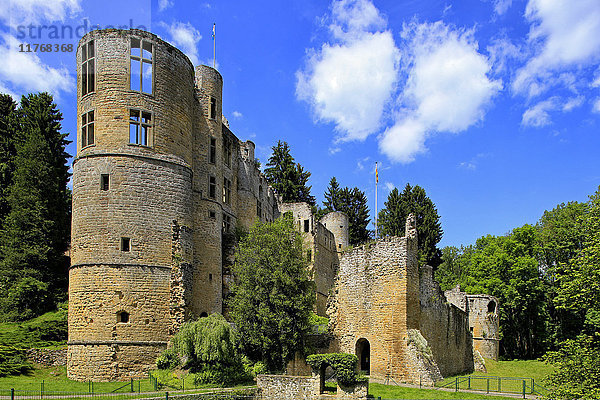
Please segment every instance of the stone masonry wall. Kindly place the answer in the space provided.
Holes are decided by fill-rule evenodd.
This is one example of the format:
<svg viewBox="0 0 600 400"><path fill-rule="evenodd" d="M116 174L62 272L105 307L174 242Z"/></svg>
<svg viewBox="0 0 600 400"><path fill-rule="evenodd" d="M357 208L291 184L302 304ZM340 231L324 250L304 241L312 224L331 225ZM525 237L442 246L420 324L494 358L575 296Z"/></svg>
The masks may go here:
<svg viewBox="0 0 600 400"><path fill-rule="evenodd" d="M417 252L413 245L414 238L405 238L389 237L375 243L357 247L343 256L340 262L340 268L333 295L333 299L329 304L330 327L339 343L339 351L356 355L356 346L359 339L367 339L370 345L370 376L382 379L390 377L398 381L410 381L410 362L407 351L407 332L415 321L408 316L417 312L418 301L411 301L408 296L410 280L416 278L410 270L416 260L407 256L409 250Z"/></svg>
<svg viewBox="0 0 600 400"><path fill-rule="evenodd" d="M314 400L318 397L320 390L320 381L318 376L297 376L275 375L258 375L256 378L257 387L259 388L261 399L266 400Z"/></svg>
<svg viewBox="0 0 600 400"><path fill-rule="evenodd" d="M455 375L465 372L471 372L473 368L472 337L469 331L468 314L454 305L447 302L445 297L438 283L433 280L433 272L431 266L421 266L420 287L420 298L421 310L420 331L430 346L436 362L440 371L443 376Z"/></svg>

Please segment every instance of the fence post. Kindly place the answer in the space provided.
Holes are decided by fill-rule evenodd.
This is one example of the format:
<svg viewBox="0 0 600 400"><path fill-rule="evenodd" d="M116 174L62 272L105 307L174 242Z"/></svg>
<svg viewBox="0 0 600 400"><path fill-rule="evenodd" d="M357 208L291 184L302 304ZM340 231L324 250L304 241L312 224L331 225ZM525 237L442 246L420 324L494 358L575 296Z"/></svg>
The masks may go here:
<svg viewBox="0 0 600 400"><path fill-rule="evenodd" d="M165 400L168 400L169 394L168 392L165 392Z"/></svg>
<svg viewBox="0 0 600 400"><path fill-rule="evenodd" d="M525 400L526 396L526 383L525 379L523 379L522 384L522 391L523 397Z"/></svg>
<svg viewBox="0 0 600 400"><path fill-rule="evenodd" d="M490 388L489 383L489 378L487 378L487 392L489 395L489 386Z"/></svg>
<svg viewBox="0 0 600 400"><path fill-rule="evenodd" d="M498 377L498 392L501 392L501 377Z"/></svg>
<svg viewBox="0 0 600 400"><path fill-rule="evenodd" d="M130 389L133 394L134 390L133 378L130 378Z"/></svg>
<svg viewBox="0 0 600 400"><path fill-rule="evenodd" d="M470 391L471 387L471 378L469 375L468 380L468 388Z"/></svg>
<svg viewBox="0 0 600 400"><path fill-rule="evenodd" d="M532 383L531 394L534 394L535 388L535 380L534 378L530 378L532 379Z"/></svg>
<svg viewBox="0 0 600 400"><path fill-rule="evenodd" d="M459 384L458 382L458 378L455 378L455 391L458 392L458 388Z"/></svg>
<svg viewBox="0 0 600 400"><path fill-rule="evenodd" d="M14 400L15 398L15 389L13 388L11 388L11 400Z"/></svg>
<svg viewBox="0 0 600 400"><path fill-rule="evenodd" d="M40 384L40 399L44 398L43 397L44 381L42 380Z"/></svg>

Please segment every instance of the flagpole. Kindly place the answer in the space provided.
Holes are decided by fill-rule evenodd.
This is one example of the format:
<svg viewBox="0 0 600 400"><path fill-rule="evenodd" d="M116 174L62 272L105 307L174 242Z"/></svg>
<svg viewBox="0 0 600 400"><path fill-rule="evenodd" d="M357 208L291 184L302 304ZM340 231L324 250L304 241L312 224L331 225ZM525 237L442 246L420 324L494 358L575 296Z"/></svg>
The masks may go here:
<svg viewBox="0 0 600 400"><path fill-rule="evenodd" d="M213 68L216 69L216 23L213 23L213 35L212 33L213 41Z"/></svg>
<svg viewBox="0 0 600 400"><path fill-rule="evenodd" d="M378 178L378 164L376 161L376 165L375 172L376 178L375 197L375 239L379 238L378 237L378 200L377 196Z"/></svg>

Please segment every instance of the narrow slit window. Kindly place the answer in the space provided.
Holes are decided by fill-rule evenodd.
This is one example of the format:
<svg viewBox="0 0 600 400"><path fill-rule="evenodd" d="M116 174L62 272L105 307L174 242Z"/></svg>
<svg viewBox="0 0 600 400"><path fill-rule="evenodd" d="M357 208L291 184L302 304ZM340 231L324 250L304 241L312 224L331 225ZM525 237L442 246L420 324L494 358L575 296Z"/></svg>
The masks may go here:
<svg viewBox="0 0 600 400"><path fill-rule="evenodd" d="M129 252L130 250L130 238L124 237L122 237L121 240L121 251L125 252Z"/></svg>
<svg viewBox="0 0 600 400"><path fill-rule="evenodd" d="M209 161L211 164L215 164L216 162L216 138L211 137L210 139L209 154Z"/></svg>
<svg viewBox="0 0 600 400"><path fill-rule="evenodd" d="M216 98L212 97L210 97L210 118L212 119L216 119L217 109L217 107Z"/></svg>
<svg viewBox="0 0 600 400"><path fill-rule="evenodd" d="M101 174L101 190L106 191L108 191L109 190L110 180L109 174Z"/></svg>
<svg viewBox="0 0 600 400"><path fill-rule="evenodd" d="M151 42L145 39L133 38L131 39L130 60L130 89L136 91L149 94L153 94L153 46Z"/></svg>
<svg viewBox="0 0 600 400"><path fill-rule="evenodd" d="M93 40L84 44L81 49L82 74L81 79L82 96L95 91L95 51L94 42Z"/></svg>
<svg viewBox="0 0 600 400"><path fill-rule="evenodd" d="M81 148L94 144L94 111L90 111L83 114L81 124L82 128L81 129Z"/></svg>
<svg viewBox="0 0 600 400"><path fill-rule="evenodd" d="M222 198L223 203L227 204L231 204L231 182L229 179L225 178L224 177L223 194L223 200Z"/></svg>
<svg viewBox="0 0 600 400"><path fill-rule="evenodd" d="M216 178L212 176L209 179L209 198L214 199L216 199Z"/></svg>
<svg viewBox="0 0 600 400"><path fill-rule="evenodd" d="M306 219L304 221L304 232L309 232L309 221L310 220Z"/></svg>

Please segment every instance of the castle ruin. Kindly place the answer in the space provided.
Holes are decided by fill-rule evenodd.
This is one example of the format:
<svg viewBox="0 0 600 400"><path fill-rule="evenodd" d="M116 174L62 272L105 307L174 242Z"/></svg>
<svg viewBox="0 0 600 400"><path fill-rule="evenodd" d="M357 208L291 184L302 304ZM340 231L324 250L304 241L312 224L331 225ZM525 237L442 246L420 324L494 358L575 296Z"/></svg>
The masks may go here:
<svg viewBox="0 0 600 400"><path fill-rule="evenodd" d="M282 204L258 168L252 141L240 142L222 115L222 76L208 65L195 67L182 52L148 31L107 29L89 32L80 40L77 50L77 104L78 124L77 154L73 162L71 265L69 272L69 329L67 371L71 380L122 380L141 376L154 367L156 358L165 348L170 338L184 322L216 312L223 313L231 279L236 227L247 229L257 221L269 222L290 210L303 237L311 275L316 285L316 311L320 316L330 312L338 349L360 355L362 367L368 367L373 376L389 376L410 382L425 374L434 380L447 373L468 370L472 364L468 311L446 304L427 267L418 268L416 256L417 236L413 220L405 238L390 238L343 253L348 244L348 216L334 211L317 220L306 203ZM450 346L451 355L444 355L443 346Z"/></svg>

